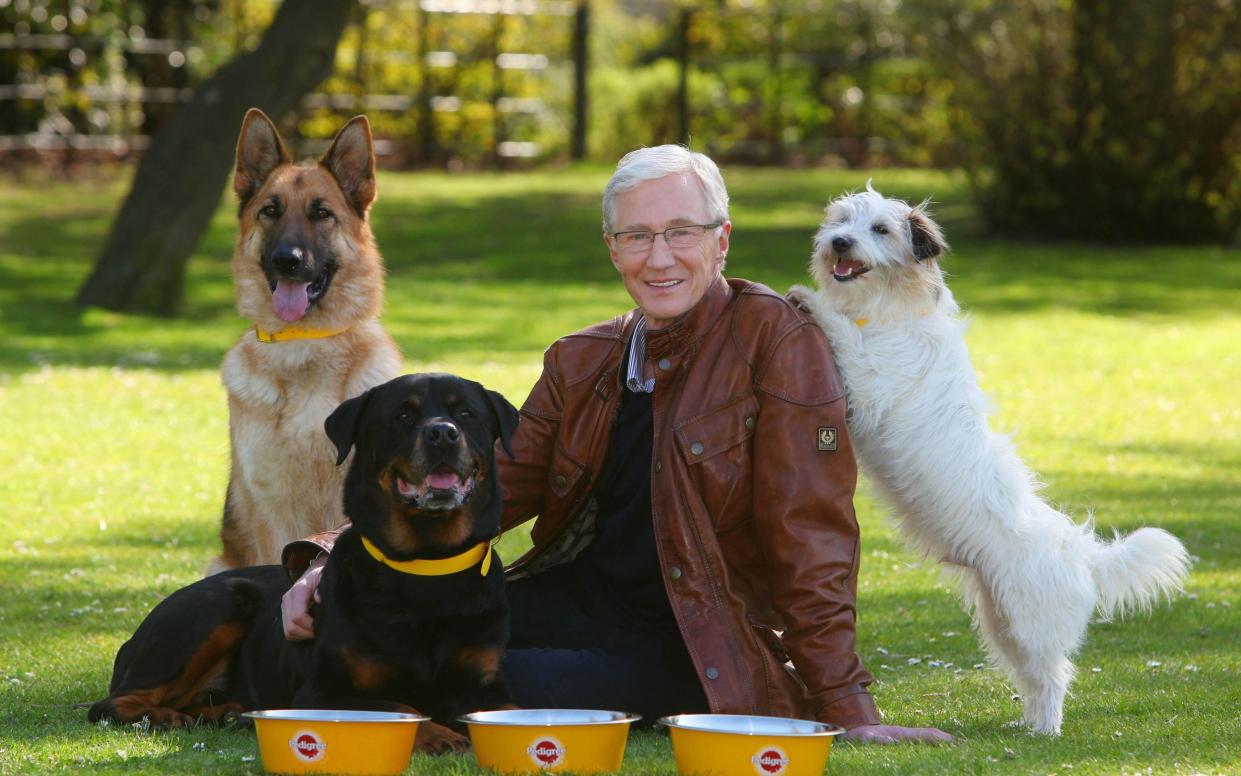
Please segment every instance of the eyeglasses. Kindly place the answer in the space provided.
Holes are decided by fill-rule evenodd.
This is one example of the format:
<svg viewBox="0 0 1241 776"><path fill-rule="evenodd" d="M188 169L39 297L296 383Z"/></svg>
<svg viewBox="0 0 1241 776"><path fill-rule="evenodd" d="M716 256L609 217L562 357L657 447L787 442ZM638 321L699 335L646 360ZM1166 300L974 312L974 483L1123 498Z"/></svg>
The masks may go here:
<svg viewBox="0 0 1241 776"><path fill-rule="evenodd" d="M720 227L721 222L707 224L674 226L661 231L639 230L616 232L612 234L620 252L633 255L645 254L652 249L657 235L663 235L669 248L680 249L694 247L699 243L708 230Z"/></svg>

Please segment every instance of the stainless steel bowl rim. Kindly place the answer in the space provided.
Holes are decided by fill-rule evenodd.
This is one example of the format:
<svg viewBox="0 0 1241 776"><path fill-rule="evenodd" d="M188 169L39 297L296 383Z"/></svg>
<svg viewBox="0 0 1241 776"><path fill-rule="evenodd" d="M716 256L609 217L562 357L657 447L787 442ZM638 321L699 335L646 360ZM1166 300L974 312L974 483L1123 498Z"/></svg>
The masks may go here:
<svg viewBox="0 0 1241 776"><path fill-rule="evenodd" d="M747 715L709 714L683 714L663 717L656 722L666 727L697 732L749 736L802 738L836 736L846 732L843 727L815 721L778 717ZM747 724L756 722L772 729L752 731L729 726L731 724ZM788 729L794 724L811 728L807 730Z"/></svg>
<svg viewBox="0 0 1241 776"><path fill-rule="evenodd" d="M243 713L243 717L259 720L286 721L316 723L349 722L384 723L408 723L429 721L431 717L411 713L353 710L310 709L274 709L270 710L251 711Z"/></svg>
<svg viewBox="0 0 1241 776"><path fill-rule="evenodd" d="M514 727L576 727L598 725L628 724L641 719L640 715L622 712L586 709L520 709L477 712L461 715L457 720L469 724ZM592 715L596 718L582 719L581 715ZM574 719L574 714L580 718Z"/></svg>

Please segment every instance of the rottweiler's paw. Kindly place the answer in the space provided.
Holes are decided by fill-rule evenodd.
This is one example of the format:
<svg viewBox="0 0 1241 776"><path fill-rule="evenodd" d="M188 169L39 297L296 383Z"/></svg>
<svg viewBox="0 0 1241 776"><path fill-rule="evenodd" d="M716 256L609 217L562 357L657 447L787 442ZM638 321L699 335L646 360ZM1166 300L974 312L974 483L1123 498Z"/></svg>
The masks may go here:
<svg viewBox="0 0 1241 776"><path fill-rule="evenodd" d="M148 724L150 728L162 729L183 728L194 727L197 723L197 719L192 716L170 708L160 707L153 707L146 710L141 722Z"/></svg>
<svg viewBox="0 0 1241 776"><path fill-rule="evenodd" d="M471 746L470 740L465 736L439 724L430 721L420 724L415 742L415 750L421 752L432 755L440 755L464 753L470 750Z"/></svg>

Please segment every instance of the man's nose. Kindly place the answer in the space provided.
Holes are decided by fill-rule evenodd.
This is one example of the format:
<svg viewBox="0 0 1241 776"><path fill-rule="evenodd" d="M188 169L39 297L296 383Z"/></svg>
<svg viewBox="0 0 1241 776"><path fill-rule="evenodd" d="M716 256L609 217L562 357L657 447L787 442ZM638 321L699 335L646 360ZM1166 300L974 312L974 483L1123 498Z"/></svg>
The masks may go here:
<svg viewBox="0 0 1241 776"><path fill-rule="evenodd" d="M647 265L662 266L669 266L676 263L671 246L668 244L666 235L656 232L647 261Z"/></svg>

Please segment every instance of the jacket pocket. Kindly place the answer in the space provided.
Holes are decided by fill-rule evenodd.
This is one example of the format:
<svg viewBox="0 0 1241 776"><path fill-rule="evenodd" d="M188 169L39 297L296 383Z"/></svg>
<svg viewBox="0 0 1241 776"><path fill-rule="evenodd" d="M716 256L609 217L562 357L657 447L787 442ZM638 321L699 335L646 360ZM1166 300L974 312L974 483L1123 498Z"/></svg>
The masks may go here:
<svg viewBox="0 0 1241 776"><path fill-rule="evenodd" d="M750 624L753 632L761 643L770 651L778 663L783 664L789 661L790 657L783 642L781 634L769 626L756 622L751 619Z"/></svg>
<svg viewBox="0 0 1241 776"><path fill-rule="evenodd" d="M752 485L752 438L757 427L759 404L752 394L716 408L676 426L674 432L679 452L688 469L689 475L714 524L717 531L726 531L738 526L750 516Z"/></svg>
<svg viewBox="0 0 1241 776"><path fill-rule="evenodd" d="M547 483L550 490L558 499L563 499L571 493L585 471L585 466L568 455L560 446L556 444L547 473Z"/></svg>

